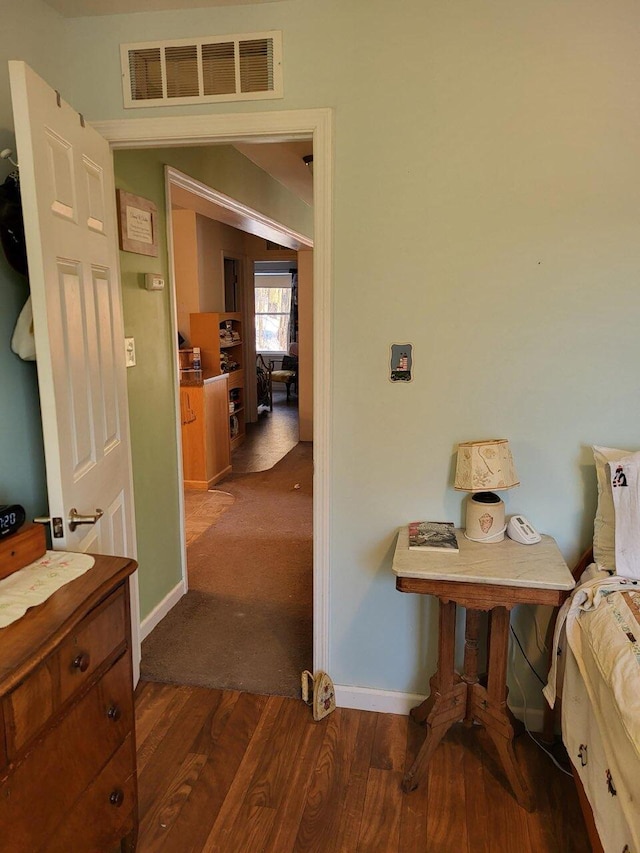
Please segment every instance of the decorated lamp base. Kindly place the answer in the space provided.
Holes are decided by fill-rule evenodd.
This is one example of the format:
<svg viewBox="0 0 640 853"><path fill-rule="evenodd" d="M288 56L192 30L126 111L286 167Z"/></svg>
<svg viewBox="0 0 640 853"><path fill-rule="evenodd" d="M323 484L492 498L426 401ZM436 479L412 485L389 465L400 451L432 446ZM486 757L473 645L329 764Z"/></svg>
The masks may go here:
<svg viewBox="0 0 640 853"><path fill-rule="evenodd" d="M465 537L471 541L487 543L494 543L503 541L506 528L505 521L505 509L504 502L493 492L480 492L469 495L467 501Z"/></svg>

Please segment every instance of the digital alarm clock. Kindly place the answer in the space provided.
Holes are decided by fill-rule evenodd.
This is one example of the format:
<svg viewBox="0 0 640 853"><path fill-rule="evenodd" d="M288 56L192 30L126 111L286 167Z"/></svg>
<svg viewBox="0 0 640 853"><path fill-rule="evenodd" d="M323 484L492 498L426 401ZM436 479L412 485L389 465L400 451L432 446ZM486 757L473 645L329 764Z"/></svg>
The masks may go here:
<svg viewBox="0 0 640 853"><path fill-rule="evenodd" d="M25 523L26 515L24 508L19 505L0 505L0 539L18 531L20 527Z"/></svg>

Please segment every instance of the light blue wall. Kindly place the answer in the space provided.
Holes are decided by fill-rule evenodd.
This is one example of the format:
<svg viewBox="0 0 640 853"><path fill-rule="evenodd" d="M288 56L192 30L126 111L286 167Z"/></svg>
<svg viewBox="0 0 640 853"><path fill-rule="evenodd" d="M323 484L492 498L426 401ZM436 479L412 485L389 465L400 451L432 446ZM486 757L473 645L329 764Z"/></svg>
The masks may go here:
<svg viewBox="0 0 640 853"><path fill-rule="evenodd" d="M125 111L122 106L118 44L129 41L278 29L283 30L285 97L280 101L171 108L161 114L214 113L329 107L335 111L334 278L331 493L331 675L340 683L402 691L423 690L435 655L433 603L396 593L389 571L395 528L413 518L461 518L461 497L452 490L452 460L457 441L494 436L510 438L522 486L506 495L508 509L526 513L539 528L555 536L569 561L589 539L595 496L591 442L637 449L640 400L638 317L640 312L640 175L639 52L640 7L625 0L538 0L406 0L401 5L361 0L286 0L279 2L176 13L143 14L72 20L65 24L67 52L64 92L91 119L159 115L159 110ZM404 341L414 344L414 381L406 387L386 380L389 344ZM533 660L542 668L531 612L523 611L518 620ZM531 704L541 705L539 689L526 677Z"/></svg>

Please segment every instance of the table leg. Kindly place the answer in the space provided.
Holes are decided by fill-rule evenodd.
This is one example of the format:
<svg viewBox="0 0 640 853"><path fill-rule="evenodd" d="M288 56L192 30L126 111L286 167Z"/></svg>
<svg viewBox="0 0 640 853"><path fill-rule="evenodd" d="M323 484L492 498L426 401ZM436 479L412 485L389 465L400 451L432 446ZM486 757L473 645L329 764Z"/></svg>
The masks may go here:
<svg viewBox="0 0 640 853"><path fill-rule="evenodd" d="M507 693L506 678L509 641L509 611L504 607L496 607L490 612L490 632L487 688L473 684L470 702L474 719L484 725L496 748L502 766L519 804L528 811L532 811L534 807L533 798L518 764L513 747L514 729L511 714L506 703Z"/></svg>
<svg viewBox="0 0 640 853"><path fill-rule="evenodd" d="M441 600L439 615L439 643L437 672L430 681L431 689L430 697L412 711L411 716L417 723L426 723L426 736L418 755L409 771L405 774L401 788L406 792L414 790L422 777L426 774L429 760L441 740L452 725L464 719L466 711L467 684L455 673L455 629L456 607L455 603Z"/></svg>

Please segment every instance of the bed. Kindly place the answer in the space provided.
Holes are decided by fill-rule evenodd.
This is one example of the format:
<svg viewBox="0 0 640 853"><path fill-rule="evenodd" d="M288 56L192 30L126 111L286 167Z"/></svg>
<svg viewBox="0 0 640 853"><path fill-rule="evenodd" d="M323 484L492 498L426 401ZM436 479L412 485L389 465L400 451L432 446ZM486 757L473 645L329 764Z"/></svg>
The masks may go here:
<svg viewBox="0 0 640 853"><path fill-rule="evenodd" d="M545 695L551 706L559 699L562 737L569 756L594 850L609 853L640 853L640 573L636 573L636 558L640 550L640 455L599 447L594 449L598 482L598 510L595 518L593 551L585 554L574 572L578 585L559 613L555 631L553 661Z"/></svg>

